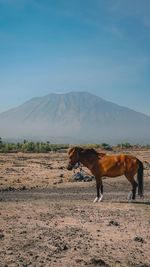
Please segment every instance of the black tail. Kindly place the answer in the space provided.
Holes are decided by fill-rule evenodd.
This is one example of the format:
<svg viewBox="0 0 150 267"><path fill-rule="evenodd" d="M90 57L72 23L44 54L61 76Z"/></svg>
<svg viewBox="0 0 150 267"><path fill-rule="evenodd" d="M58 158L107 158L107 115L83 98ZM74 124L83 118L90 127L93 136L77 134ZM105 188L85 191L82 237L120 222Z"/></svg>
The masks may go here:
<svg viewBox="0 0 150 267"><path fill-rule="evenodd" d="M142 198L143 194L143 164L139 159L138 163L139 161L138 173L137 173L138 187L138 196L139 194Z"/></svg>

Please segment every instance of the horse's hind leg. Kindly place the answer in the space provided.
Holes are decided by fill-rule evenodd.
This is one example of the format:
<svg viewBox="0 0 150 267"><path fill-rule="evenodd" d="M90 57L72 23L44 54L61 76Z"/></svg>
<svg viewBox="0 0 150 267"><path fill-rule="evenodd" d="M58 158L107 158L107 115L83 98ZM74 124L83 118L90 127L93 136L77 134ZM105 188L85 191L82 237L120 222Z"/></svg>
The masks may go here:
<svg viewBox="0 0 150 267"><path fill-rule="evenodd" d="M134 201L136 197L136 189L138 184L137 183L134 179L134 176L125 175L128 180L131 184L132 186L132 190L128 195L128 200L130 203L133 199Z"/></svg>
<svg viewBox="0 0 150 267"><path fill-rule="evenodd" d="M137 185L138 185L136 181L134 180L133 184L132 185L132 199L134 200L136 196L136 191Z"/></svg>

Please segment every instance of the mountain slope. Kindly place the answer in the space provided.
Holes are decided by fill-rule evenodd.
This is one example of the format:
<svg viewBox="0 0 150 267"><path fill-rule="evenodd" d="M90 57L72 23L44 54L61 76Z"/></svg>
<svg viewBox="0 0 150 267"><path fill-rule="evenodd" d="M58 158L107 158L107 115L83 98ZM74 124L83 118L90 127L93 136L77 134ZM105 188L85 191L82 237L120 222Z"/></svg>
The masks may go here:
<svg viewBox="0 0 150 267"><path fill-rule="evenodd" d="M7 111L0 114L0 136L8 138L35 138L46 139L51 141L60 142L65 140L65 142L109 142L113 143L126 141L144 143L150 142L150 117L127 108L119 106L110 102L106 101L101 98L91 94L83 92L70 92L72 93L60 94L55 94L53 93L43 97L34 98L16 108Z"/></svg>

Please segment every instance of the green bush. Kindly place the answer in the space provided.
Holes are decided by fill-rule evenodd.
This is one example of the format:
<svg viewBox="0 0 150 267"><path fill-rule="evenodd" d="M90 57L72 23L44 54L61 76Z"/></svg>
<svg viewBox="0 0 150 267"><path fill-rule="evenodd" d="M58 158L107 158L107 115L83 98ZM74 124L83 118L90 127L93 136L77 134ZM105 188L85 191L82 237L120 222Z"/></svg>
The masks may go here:
<svg viewBox="0 0 150 267"><path fill-rule="evenodd" d="M128 142L124 143L122 143L117 145L118 147L125 148L129 148L134 147Z"/></svg>
<svg viewBox="0 0 150 267"><path fill-rule="evenodd" d="M19 152L36 153L47 153L51 151L52 151L56 152L63 149L68 149L69 147L69 145L63 144L50 144L50 142L35 142L24 140L23 143L10 143L2 142L2 139L0 139L0 153L10 153Z"/></svg>

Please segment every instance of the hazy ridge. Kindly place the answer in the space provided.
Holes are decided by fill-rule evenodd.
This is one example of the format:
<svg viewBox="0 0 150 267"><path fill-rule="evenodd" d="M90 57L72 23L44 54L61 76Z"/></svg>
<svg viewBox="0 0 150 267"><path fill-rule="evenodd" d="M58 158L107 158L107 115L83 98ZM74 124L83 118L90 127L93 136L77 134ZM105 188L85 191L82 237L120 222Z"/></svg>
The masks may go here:
<svg viewBox="0 0 150 267"><path fill-rule="evenodd" d="M26 138L38 140L47 140L51 142L66 143L79 143L104 142L115 143L128 141L134 143L140 143L145 144L150 143L150 116L145 115L127 108L123 107L107 101L97 96L84 92L70 92L72 93L60 94L52 93L43 97L36 97L13 109L7 111L0 114L0 136L11 139L17 139Z"/></svg>

